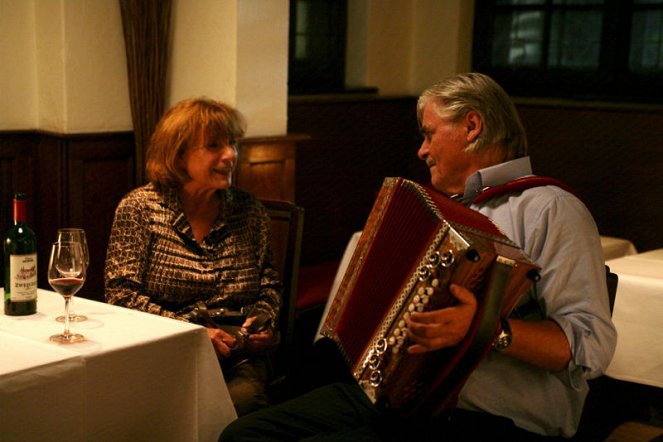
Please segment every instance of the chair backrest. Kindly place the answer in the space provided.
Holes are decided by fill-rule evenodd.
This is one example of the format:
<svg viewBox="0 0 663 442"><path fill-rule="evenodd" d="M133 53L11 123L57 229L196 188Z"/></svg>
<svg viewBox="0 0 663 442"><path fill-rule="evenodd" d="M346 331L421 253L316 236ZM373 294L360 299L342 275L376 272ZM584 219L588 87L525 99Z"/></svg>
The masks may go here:
<svg viewBox="0 0 663 442"><path fill-rule="evenodd" d="M606 272L606 277L608 290L610 311L612 314L616 297L617 288L618 284L618 275L610 271L610 269L607 265L605 266Z"/></svg>
<svg viewBox="0 0 663 442"><path fill-rule="evenodd" d="M287 360L293 360L295 312L303 230L304 209L290 202L276 200L260 199L271 219L271 230L273 261L283 283L283 301L280 312L279 329L281 333L281 342L276 357L276 376L283 375L287 376L290 371Z"/></svg>

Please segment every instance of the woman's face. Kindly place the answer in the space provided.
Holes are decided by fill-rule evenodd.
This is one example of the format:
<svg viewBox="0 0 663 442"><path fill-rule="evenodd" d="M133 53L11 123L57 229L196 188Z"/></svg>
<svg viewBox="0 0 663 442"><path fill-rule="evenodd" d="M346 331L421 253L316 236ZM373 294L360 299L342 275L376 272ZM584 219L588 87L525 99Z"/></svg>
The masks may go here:
<svg viewBox="0 0 663 442"><path fill-rule="evenodd" d="M186 149L182 158L184 168L190 179L186 184L190 187L200 191L226 189L230 187L232 183L232 174L238 158L238 154L235 142L227 137L221 137L209 139L203 135L198 142L193 144Z"/></svg>

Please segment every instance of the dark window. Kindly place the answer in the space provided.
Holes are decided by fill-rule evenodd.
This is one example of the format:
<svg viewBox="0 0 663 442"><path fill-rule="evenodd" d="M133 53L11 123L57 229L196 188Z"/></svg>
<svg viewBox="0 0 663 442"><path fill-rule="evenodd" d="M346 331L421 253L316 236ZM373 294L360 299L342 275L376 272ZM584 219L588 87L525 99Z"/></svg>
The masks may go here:
<svg viewBox="0 0 663 442"><path fill-rule="evenodd" d="M656 101L663 99L663 0L476 0L473 57L473 69L491 75L513 95L607 100Z"/></svg>
<svg viewBox="0 0 663 442"><path fill-rule="evenodd" d="M345 59L347 16L347 6L345 0L290 0L289 68L289 94L332 93L342 91L345 85Z"/></svg>

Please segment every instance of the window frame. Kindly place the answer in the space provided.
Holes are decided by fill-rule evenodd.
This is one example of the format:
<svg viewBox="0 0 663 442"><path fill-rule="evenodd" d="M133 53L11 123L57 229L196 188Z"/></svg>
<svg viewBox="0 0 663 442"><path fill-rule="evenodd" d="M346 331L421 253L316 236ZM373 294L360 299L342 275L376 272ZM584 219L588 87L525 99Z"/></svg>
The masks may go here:
<svg viewBox="0 0 663 442"><path fill-rule="evenodd" d="M598 66L597 70L590 70L550 67L546 66L550 31L550 21L553 10L568 10L587 9L588 6L553 5L551 0L547 0L543 6L523 5L496 5L497 0L476 0L472 62L473 70L488 74L501 84L511 95L531 97L594 100L602 101L659 102L663 99L663 71L638 74L629 71L629 54L633 11L640 8L663 9L663 5L635 6L632 1L606 0L603 6L604 13ZM494 66L492 60L493 26L496 15L499 9L517 11L543 8L545 13L543 43L543 67L504 67Z"/></svg>
<svg viewBox="0 0 663 442"><path fill-rule="evenodd" d="M288 83L289 95L318 94L342 92L345 88L345 72L347 17L347 0L290 0ZM300 33L297 28L298 8L305 3L313 17L320 19L325 19L325 32L318 29L310 30ZM299 58L295 57L298 37L304 37L313 49L307 57Z"/></svg>

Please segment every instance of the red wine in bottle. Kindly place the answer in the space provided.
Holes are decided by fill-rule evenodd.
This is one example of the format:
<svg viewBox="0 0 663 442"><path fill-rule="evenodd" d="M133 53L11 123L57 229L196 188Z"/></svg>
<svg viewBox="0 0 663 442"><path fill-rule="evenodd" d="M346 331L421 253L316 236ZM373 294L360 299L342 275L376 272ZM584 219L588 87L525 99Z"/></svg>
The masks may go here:
<svg viewBox="0 0 663 442"><path fill-rule="evenodd" d="M35 234L26 223L26 199L24 194L16 193L13 203L14 224L7 232L4 241L4 265L5 271L4 294L4 312L8 315L28 315L36 313L37 295L37 243Z"/></svg>

